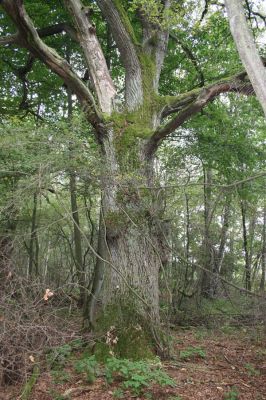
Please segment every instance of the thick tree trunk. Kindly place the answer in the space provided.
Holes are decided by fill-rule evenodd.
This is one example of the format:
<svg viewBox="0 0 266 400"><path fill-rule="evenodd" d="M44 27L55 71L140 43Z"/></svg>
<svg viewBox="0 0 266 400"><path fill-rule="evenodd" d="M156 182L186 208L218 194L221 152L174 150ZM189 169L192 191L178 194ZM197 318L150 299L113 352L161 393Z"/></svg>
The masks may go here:
<svg viewBox="0 0 266 400"><path fill-rule="evenodd" d="M112 326L119 327L120 332L125 325L127 333L131 326L133 330L140 325L143 333L146 328L156 339L156 343L159 347L158 336L156 332L159 324L159 272L162 262L160 257L162 246L158 231L160 212L154 198L154 194L150 186L152 178L150 174L152 167L144 162L140 150L141 146L136 145L134 151L135 160L125 167L124 161L128 154L125 147L121 152L115 139L117 133L110 132L109 137L105 138L103 156L107 171L102 176L102 189L103 195L102 199L104 238L99 237L100 242L105 239L105 263L100 263L100 268L95 273L99 275L98 283L102 286L101 291L102 312L98 314L98 326L104 326L106 330ZM99 290L96 286L96 295L94 302L99 298ZM145 186L149 180L149 189L140 189ZM133 342L127 347L137 347ZM101 285L102 277L104 275L103 284ZM104 264L104 274L102 270Z"/></svg>
<svg viewBox="0 0 266 400"><path fill-rule="evenodd" d="M105 145L106 163L109 167L109 178L105 175L103 203L103 211L109 264L106 268L103 295L103 304L117 303L117 299L130 304L142 313L149 315L155 321L159 321L159 297L158 280L161 263L158 244L156 236L157 232L156 221L158 217L158 211L152 198L152 193L146 193L143 198L138 185L141 179L142 184L151 183L151 176L143 175L152 170L143 166L140 150L136 149L135 156L139 159L135 165L135 172L131 169L133 165L129 166L124 170L123 160L117 161L121 154L117 154L111 139Z"/></svg>

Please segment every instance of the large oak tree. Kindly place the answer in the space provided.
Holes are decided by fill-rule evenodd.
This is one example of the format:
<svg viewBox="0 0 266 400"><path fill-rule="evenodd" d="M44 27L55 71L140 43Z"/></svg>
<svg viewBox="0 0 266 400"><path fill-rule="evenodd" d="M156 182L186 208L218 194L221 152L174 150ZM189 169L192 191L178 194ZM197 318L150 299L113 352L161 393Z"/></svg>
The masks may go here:
<svg viewBox="0 0 266 400"><path fill-rule="evenodd" d="M179 23L173 16L181 9L169 0L132 1L122 0L99 0L89 3L91 7L79 0L67 0L54 6L55 10L61 7L69 18L39 28L30 16L30 4L21 0L2 0L1 4L4 12L13 23L13 30L0 38L0 44L9 48L25 48L30 54L27 73L31 67L32 59L41 61L50 70L63 80L64 84L77 98L88 123L92 128L101 153L104 166L101 180L102 198L101 226L99 238L98 261L90 304L93 309L99 294L104 308L125 309L131 308L131 313L144 315L151 325L159 323L159 273L167 260L167 251L163 226L163 210L161 192L155 187L154 162L158 148L164 140L189 119L198 113L210 102L223 93L234 92L249 94L254 91L244 71L227 78L221 72L221 77L205 83L201 70L193 53L182 41L178 35ZM198 85L191 90L174 95L162 95L160 91L160 80L171 40L171 48L181 46L181 50L194 66L200 78ZM82 56L88 73L89 85L85 82L75 70L69 61L48 45L46 39L59 34L69 36ZM109 54L100 43L90 10L97 7L108 30L115 56L119 55L124 71L118 80L111 77ZM171 68L182 75L177 65Z"/></svg>

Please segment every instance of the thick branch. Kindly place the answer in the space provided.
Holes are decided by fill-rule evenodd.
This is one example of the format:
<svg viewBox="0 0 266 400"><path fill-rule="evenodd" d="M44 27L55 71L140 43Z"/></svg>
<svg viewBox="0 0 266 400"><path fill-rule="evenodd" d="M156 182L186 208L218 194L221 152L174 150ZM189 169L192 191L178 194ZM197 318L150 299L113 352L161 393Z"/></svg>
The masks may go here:
<svg viewBox="0 0 266 400"><path fill-rule="evenodd" d="M78 40L83 50L88 68L90 77L97 96L102 111L110 115L112 111L112 100L115 95L115 90L102 49L96 35L96 31L89 19L87 8L85 8L80 0L65 0L65 3L75 23L78 34Z"/></svg>
<svg viewBox="0 0 266 400"><path fill-rule="evenodd" d="M157 149L164 138L173 132L192 116L196 114L204 108L209 102L222 93L236 92L248 95L254 93L251 83L245 80L246 73L240 73L232 78L215 83L203 88L199 88L178 97L170 106L166 106L162 112L163 117L179 111L179 113L171 120L163 126L156 130L147 143L145 150L147 157L151 157Z"/></svg>
<svg viewBox="0 0 266 400"><path fill-rule="evenodd" d="M14 22L18 30L20 37L20 45L26 48L37 58L43 62L54 72L63 79L66 84L77 96L86 113L89 120L94 127L99 129L102 125L102 118L96 107L94 99L90 91L72 69L68 62L64 59L53 49L48 46L41 40L39 35L25 9L22 0L2 0L2 5L4 9Z"/></svg>
<svg viewBox="0 0 266 400"><path fill-rule="evenodd" d="M131 24L125 10L124 9L121 0L97 0L97 3L109 26L113 37L121 54L121 59L126 71L125 82L125 99L127 108L131 110L136 109L141 104L143 99L142 78L141 67L138 56L137 51L138 44Z"/></svg>

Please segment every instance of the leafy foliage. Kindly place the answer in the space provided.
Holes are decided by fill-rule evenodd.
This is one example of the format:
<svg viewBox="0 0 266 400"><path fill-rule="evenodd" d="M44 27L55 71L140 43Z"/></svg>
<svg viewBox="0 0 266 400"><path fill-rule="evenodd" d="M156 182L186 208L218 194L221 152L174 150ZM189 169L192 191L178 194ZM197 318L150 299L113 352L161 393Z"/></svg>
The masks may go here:
<svg viewBox="0 0 266 400"><path fill-rule="evenodd" d="M180 355L179 355L181 360L189 360L197 358L204 358L206 357L206 353L205 352L202 348L198 347L189 347L184 350L180 351Z"/></svg>
<svg viewBox="0 0 266 400"><path fill-rule="evenodd" d="M93 356L82 358L82 359L75 362L74 367L77 373L84 373L86 374L86 378L88 383L92 383L95 381L97 372L97 367L98 365L94 355Z"/></svg>
<svg viewBox="0 0 266 400"><path fill-rule="evenodd" d="M143 361L132 361L124 359L110 358L106 361L105 369L105 373L108 384L114 381L122 381L121 387L125 389L130 389L135 395L139 395L144 389L149 387L151 384L155 383L161 386L175 386L175 383L162 369L159 362L155 363L150 363Z"/></svg>
<svg viewBox="0 0 266 400"><path fill-rule="evenodd" d="M233 387L225 394L224 399L225 400L238 400L239 398L239 393L237 387Z"/></svg>

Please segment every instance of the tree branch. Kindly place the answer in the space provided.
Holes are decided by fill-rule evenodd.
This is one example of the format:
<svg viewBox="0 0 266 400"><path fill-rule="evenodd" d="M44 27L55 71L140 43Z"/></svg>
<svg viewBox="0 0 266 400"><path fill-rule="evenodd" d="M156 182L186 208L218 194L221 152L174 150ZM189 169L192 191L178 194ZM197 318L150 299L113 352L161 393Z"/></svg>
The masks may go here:
<svg viewBox="0 0 266 400"><path fill-rule="evenodd" d="M68 62L59 55L56 51L45 44L41 39L29 16L28 15L23 4L23 0L2 0L2 5L7 14L11 17L18 30L20 45L26 48L37 58L43 62L55 73L64 80L65 84L76 94L85 112L88 119L93 126L98 129L98 132L102 132L102 118L100 113L97 109L94 99L90 91L72 69Z"/></svg>
<svg viewBox="0 0 266 400"><path fill-rule="evenodd" d="M80 0L65 0L65 3L74 21L78 34L79 42L83 50L91 80L97 96L102 111L111 115L113 98L116 92L107 65L101 46L96 35L96 30L89 19L89 14L86 7L85 8Z"/></svg>
<svg viewBox="0 0 266 400"><path fill-rule="evenodd" d="M64 32L68 33L68 34L74 41L78 41L77 36L75 29L66 23L63 23L65 22L53 25L40 29L36 30L40 38L50 36ZM20 39L21 39L20 33L18 31L18 33L4 37L0 37L0 45L13 45L15 44L20 45L22 44Z"/></svg>
<svg viewBox="0 0 266 400"><path fill-rule="evenodd" d="M149 55L154 54L155 64L156 70L153 85L154 85L154 89L157 93L161 71L165 57L167 49L169 37L169 31L168 27L164 27L159 24L157 26L149 21L149 16L142 16L143 23L143 27L145 44L144 48ZM162 0L163 8L161 12L161 19L163 23L166 22L167 24L167 12L169 11L171 4L171 0Z"/></svg>
<svg viewBox="0 0 266 400"><path fill-rule="evenodd" d="M249 95L254 93L253 87L249 81L245 79L247 76L246 72L242 72L228 79L225 79L209 85L203 88L198 88L182 95L173 100L171 104L166 106L162 111L162 117L165 117L173 113L179 112L175 117L164 125L159 127L150 138L146 144L145 154L148 158L153 155L161 143L167 136L173 132L192 116L196 114L204 108L209 102L222 93L235 92Z"/></svg>
<svg viewBox="0 0 266 400"><path fill-rule="evenodd" d="M134 110L142 103L143 99L142 78L141 67L137 53L137 49L139 45L132 26L127 14L123 7L121 0L97 0L97 3L109 26L113 37L121 54L121 59L124 66L126 75L125 78L125 97L126 105L129 110Z"/></svg>
<svg viewBox="0 0 266 400"><path fill-rule="evenodd" d="M171 38L178 44L179 44L184 52L191 61L198 75L199 83L201 87L203 87L205 83L204 76L202 71L200 67L197 59L192 52L189 47L178 38L175 34L171 32L170 34L170 38Z"/></svg>
<svg viewBox="0 0 266 400"><path fill-rule="evenodd" d="M25 66L19 67L15 67L10 61L3 58L3 60L10 68L20 81L21 81L22 85L22 99L20 103L19 108L21 110L28 110L29 112L30 105L28 101L28 82L27 75L31 70L33 66L35 58L30 54L26 63Z"/></svg>
<svg viewBox="0 0 266 400"><path fill-rule="evenodd" d="M248 19L251 20L252 18L256 20L257 25L258 27L258 21L257 23L256 17L259 17L264 23L266 27L266 14L265 16L258 12L254 11L253 12L252 5L249 5L249 1L247 0L245 0L246 8L247 6L248 15ZM252 16L253 14L253 18Z"/></svg>
<svg viewBox="0 0 266 400"><path fill-rule="evenodd" d="M202 22L204 18L208 11L209 5L209 0L205 0L205 4L204 9L201 16L200 21L201 22Z"/></svg>

